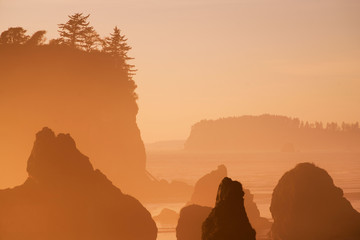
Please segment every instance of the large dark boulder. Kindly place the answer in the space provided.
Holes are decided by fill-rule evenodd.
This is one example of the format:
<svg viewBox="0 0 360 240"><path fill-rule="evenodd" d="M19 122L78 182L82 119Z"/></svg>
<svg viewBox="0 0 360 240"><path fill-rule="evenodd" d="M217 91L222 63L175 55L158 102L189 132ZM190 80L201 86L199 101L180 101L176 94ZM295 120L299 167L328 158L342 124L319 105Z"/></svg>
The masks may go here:
<svg viewBox="0 0 360 240"><path fill-rule="evenodd" d="M202 231L202 225L205 220L211 212L212 208L204 206L194 205L190 205L181 209L180 214L180 215L176 229L176 234L177 240L199 240L201 239Z"/></svg>
<svg viewBox="0 0 360 240"><path fill-rule="evenodd" d="M0 239L59 240L67 239L72 240L84 239L97 240L117 239L138 240L155 240L157 235L157 228L149 213L137 199L124 194L117 188L98 170L94 170L88 158L77 149L74 140L67 134L60 134L56 136L48 127L37 133L33 149L29 158L27 167L28 177L24 184L11 189L0 190Z"/></svg>
<svg viewBox="0 0 360 240"><path fill-rule="evenodd" d="M272 236L274 240L336 240L353 240L360 239L360 213L353 209L349 201L344 198L342 189L336 187L330 175L324 170L310 163L301 163L291 170L287 172L282 176L274 190L270 208L274 221L272 228Z"/></svg>
<svg viewBox="0 0 360 240"><path fill-rule="evenodd" d="M231 179L226 177L222 181L219 187L216 199L216 204L207 218L204 222L202 228L202 240L218 240L222 239L227 240L255 240L256 231L252 227L247 216L244 205L244 192L241 183L236 181L232 181Z"/></svg>

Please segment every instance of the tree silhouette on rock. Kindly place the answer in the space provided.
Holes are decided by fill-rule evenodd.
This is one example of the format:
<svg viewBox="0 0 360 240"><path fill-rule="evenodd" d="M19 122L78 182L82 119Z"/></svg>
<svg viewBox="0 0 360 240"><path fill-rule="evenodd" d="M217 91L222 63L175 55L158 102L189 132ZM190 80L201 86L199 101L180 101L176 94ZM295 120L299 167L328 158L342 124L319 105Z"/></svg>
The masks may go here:
<svg viewBox="0 0 360 240"><path fill-rule="evenodd" d="M128 77L131 78L136 70L133 69L135 65L132 65L128 64L127 60L131 60L134 59L128 56L128 51L132 49L127 43L127 39L125 35L121 35L121 31L120 30L116 25L113 30L113 33L110 33L110 37L106 37L103 42L103 51L109 54L115 58L115 62L116 66L120 66L124 68L127 72L128 73Z"/></svg>
<svg viewBox="0 0 360 240"><path fill-rule="evenodd" d="M91 25L90 28L89 26L84 34L84 38L83 47L85 51L90 52L96 50L100 44L100 37L99 35Z"/></svg>
<svg viewBox="0 0 360 240"><path fill-rule="evenodd" d="M88 20L90 14L85 16L81 13L77 13L68 16L69 20L64 24L59 24L59 29L58 31L60 35L60 43L68 45L71 47L86 50L92 49L96 42L98 38L98 34L96 32L93 27L89 26L90 22Z"/></svg>

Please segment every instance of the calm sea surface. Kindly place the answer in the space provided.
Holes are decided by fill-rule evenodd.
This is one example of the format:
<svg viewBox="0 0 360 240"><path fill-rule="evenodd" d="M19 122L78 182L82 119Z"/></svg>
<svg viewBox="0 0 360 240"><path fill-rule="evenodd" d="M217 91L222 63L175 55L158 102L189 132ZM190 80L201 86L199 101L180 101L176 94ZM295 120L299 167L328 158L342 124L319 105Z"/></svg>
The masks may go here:
<svg viewBox="0 0 360 240"><path fill-rule="evenodd" d="M297 163L306 162L311 162L328 171L334 181L335 185L343 189L345 195L356 210L360 212L360 153L340 152L328 152L304 153L300 152L292 153L279 153L269 152L255 153L251 152L247 153L191 153L182 151L147 152L147 170L158 179L175 180L180 180L193 185L199 178L217 168L218 165L222 164L226 165L228 172L228 176L239 181L254 194L254 199L260 211L262 216L271 219L271 214L269 210L272 192L281 176L287 171L295 167ZM185 203L181 202L180 203L158 204L151 204L145 205L153 215L157 215L164 207L169 208L178 212L183 207ZM158 235L158 240L176 240L175 232L169 232L168 228L177 226L158 226L164 228L164 231Z"/></svg>

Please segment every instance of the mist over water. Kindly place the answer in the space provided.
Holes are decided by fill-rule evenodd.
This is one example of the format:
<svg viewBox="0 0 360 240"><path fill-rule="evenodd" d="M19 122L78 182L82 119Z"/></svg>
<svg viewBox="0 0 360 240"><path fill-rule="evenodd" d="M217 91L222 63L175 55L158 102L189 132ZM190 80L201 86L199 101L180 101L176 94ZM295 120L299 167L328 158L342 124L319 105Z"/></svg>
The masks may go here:
<svg viewBox="0 0 360 240"><path fill-rule="evenodd" d="M161 151L147 150L147 168L153 175L159 179L174 180L181 180L193 185L200 177L216 168L219 164L225 164L228 170L228 176L241 182L245 188L249 189L254 196L254 200L259 208L261 216L271 219L270 207L271 197L274 188L283 174L293 168L299 163L304 162L311 162L327 171L333 179L335 185L343 189L345 196L356 210L360 212L360 153L348 152L295 152L291 153L277 152L251 152L229 153L213 153L189 152L178 150ZM165 207L172 209L178 212L186 203L180 202L177 203L150 204L146 206L153 216L156 215ZM171 233L163 233L160 231L158 235L158 240L169 240L176 239L175 232Z"/></svg>

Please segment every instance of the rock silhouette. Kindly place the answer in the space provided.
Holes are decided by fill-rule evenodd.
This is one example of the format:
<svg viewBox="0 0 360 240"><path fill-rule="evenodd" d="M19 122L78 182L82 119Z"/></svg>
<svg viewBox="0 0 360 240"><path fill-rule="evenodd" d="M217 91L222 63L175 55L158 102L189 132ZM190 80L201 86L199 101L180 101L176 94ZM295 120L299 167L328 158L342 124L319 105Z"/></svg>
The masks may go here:
<svg viewBox="0 0 360 240"><path fill-rule="evenodd" d="M202 206L196 205L190 205L181 209L180 214L180 215L176 229L176 234L177 240L199 240L201 239L202 231L202 225L203 223L210 213L212 209L211 207Z"/></svg>
<svg viewBox="0 0 360 240"><path fill-rule="evenodd" d="M204 206L214 207L215 203L215 200L218 187L222 179L227 176L227 170L225 166L226 165L219 165L216 170L213 171L205 175L198 180L195 184L193 193L189 202L189 204L195 204L199 205Z"/></svg>
<svg viewBox="0 0 360 240"><path fill-rule="evenodd" d="M143 207L139 201L132 197L124 194L117 188L98 170L94 170L88 158L77 149L74 141L69 134L60 134L56 136L50 128L45 128L36 134L36 140L27 164L28 177L24 184L14 188L0 191L0 239L19 239L42 240L53 239L57 240L64 239L76 240L87 239L97 240L104 239L155 240L157 235L157 228L148 211Z"/></svg>
<svg viewBox="0 0 360 240"><path fill-rule="evenodd" d="M260 212L255 202L254 201L254 196L250 191L249 189L243 189L244 191L244 204L246 211L247 215L252 226L256 231L257 232L257 236L260 237L261 233L263 235L267 235L268 232L271 227L272 224L267 218L261 217Z"/></svg>
<svg viewBox="0 0 360 240"><path fill-rule="evenodd" d="M287 172L282 176L274 190L270 208L274 221L271 234L274 240L301 240L305 239L312 240L325 240L332 239L351 240L360 239L360 213L353 209L349 201L344 198L342 189L335 186L331 177L326 171L310 163L301 163L291 170Z"/></svg>
<svg viewBox="0 0 360 240"><path fill-rule="evenodd" d="M210 173L205 175L198 180L195 185L193 194L189 203L187 204L195 204L203 206L214 207L215 205L215 201L219 184L223 178L227 177L227 170L225 165L219 165L216 170L215 170ZM247 189L243 189L245 194L244 197L244 204L246 211L248 217L251 224L256 230L257 233L262 232L268 232L271 226L269 220L260 216L260 212L254 200L254 195Z"/></svg>
<svg viewBox="0 0 360 240"><path fill-rule="evenodd" d="M168 225L175 226L177 223L179 216L179 214L175 211L167 208L163 208L159 215L153 217L154 220L159 223L163 225Z"/></svg>
<svg viewBox="0 0 360 240"><path fill-rule="evenodd" d="M217 239L236 240L240 239L249 240L255 240L256 231L252 227L247 216L244 205L244 192L241 183L236 181L233 181L227 177L220 183L216 199L216 204L202 226L202 240L219 240Z"/></svg>
<svg viewBox="0 0 360 240"><path fill-rule="evenodd" d="M19 146L19 142L25 147L32 140L34 131L45 125L51 125L53 129L70 131L82 148L105 173L125 192L135 189L140 183L145 181L146 157L144 147L136 121L138 109L135 90L137 86L133 80L129 80L126 73L120 68L115 67L113 58L104 53L96 52L86 52L65 46L51 45L36 46L32 47L24 45L0 45L0 70L2 74L0 88L7 92L7 104L1 105L1 110L6 117L3 122L7 129L0 128L9 139L5 146L11 150L15 145L25 153L24 147ZM11 114L12 111L22 113L26 118ZM19 135L15 141L11 139L12 134ZM11 97L17 92L21 95L16 98ZM15 160L19 161L20 156L16 155ZM5 156L11 154L4 152ZM21 160L26 156L21 156Z"/></svg>

